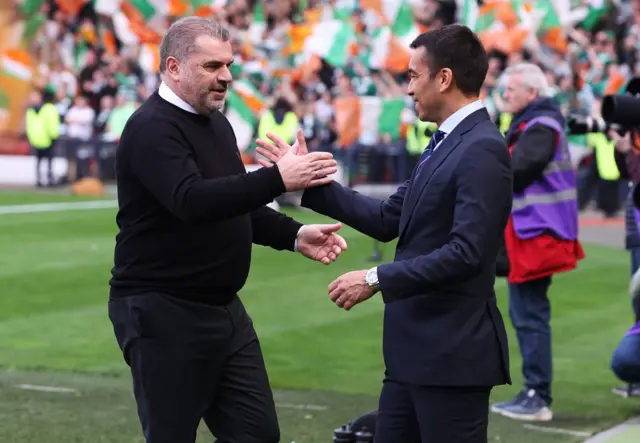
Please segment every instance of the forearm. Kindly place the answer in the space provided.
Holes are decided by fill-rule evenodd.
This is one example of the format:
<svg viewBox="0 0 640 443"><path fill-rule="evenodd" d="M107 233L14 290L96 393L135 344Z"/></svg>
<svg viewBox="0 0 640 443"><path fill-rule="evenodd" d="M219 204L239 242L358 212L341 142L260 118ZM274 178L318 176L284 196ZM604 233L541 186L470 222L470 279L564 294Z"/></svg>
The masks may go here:
<svg viewBox="0 0 640 443"><path fill-rule="evenodd" d="M252 211L251 215L253 235L253 243L270 247L276 250L285 250L294 251L294 247L298 232L303 225L295 220L285 215L266 206L259 207L259 209Z"/></svg>
<svg viewBox="0 0 640 443"><path fill-rule="evenodd" d="M167 200L173 201L173 212L186 221L204 221L215 222L242 215L247 214L269 203L278 196L285 192L285 187L280 177L276 167L272 168L262 168L254 172L214 179L207 179L197 178L192 181L188 180L182 183L177 183L170 195L166 196Z"/></svg>
<svg viewBox="0 0 640 443"><path fill-rule="evenodd" d="M407 260L392 262L378 266L378 276L383 296L386 302L391 300L407 298L425 293L439 287L470 279L474 277L481 272L483 266L482 253L476 248L456 242L452 242L428 254Z"/></svg>
<svg viewBox="0 0 640 443"><path fill-rule="evenodd" d="M177 217L186 222L215 222L238 216L247 214L271 202L275 198L286 191L277 165L271 168L264 168L248 173L240 173L218 178L204 179L188 148L181 145L173 134L162 134L160 128L157 140L126 141L133 144L128 160L133 172L140 181L159 202ZM243 170L242 165L236 168L231 164L233 170Z"/></svg>
<svg viewBox="0 0 640 443"><path fill-rule="evenodd" d="M515 192L521 192L528 187L536 180L540 179L547 165L552 161L555 154L556 135L554 131L542 125L535 125L521 136L514 150L512 161L513 171L513 184Z"/></svg>
<svg viewBox="0 0 640 443"><path fill-rule="evenodd" d="M328 185L305 190L302 200L301 205L314 211L340 221L366 235L383 242L394 240L398 236L401 202L398 206L396 201L388 200L384 201L360 194L337 183L333 182Z"/></svg>

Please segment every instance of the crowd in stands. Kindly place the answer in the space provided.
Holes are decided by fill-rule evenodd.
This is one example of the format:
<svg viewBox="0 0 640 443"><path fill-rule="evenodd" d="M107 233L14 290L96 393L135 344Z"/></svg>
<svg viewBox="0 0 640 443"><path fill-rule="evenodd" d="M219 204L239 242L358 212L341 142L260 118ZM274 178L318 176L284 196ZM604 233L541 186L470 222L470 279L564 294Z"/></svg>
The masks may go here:
<svg viewBox="0 0 640 443"><path fill-rule="evenodd" d="M178 16L194 14L212 17L229 27L237 57L233 67L235 82L225 112L232 123L247 163L253 162L253 139L268 130L290 139L298 126L302 126L311 148L334 151L348 168L352 181L397 182L407 178L429 137L432 126L417 122L412 103L406 96L408 45L418 33L455 21L468 25L480 35L490 54L490 69L482 92L485 104L499 127L506 131L510 116L501 113L501 72L508 66L527 59L543 67L554 96L566 115L599 116L602 96L623 91L628 81L640 71L639 44L640 7L630 0L568 0L563 2L514 0L398 0L394 2L343 0L219 0L215 1L179 0L148 2L137 0L14 0L25 22L38 23L30 47L38 62L33 85L44 93L44 100L53 102L61 115L61 134L77 143L93 140L117 140L129 115L158 87L158 44L164 31ZM588 155L590 139L584 134L571 136L572 147L590 188L600 179L596 162Z"/></svg>

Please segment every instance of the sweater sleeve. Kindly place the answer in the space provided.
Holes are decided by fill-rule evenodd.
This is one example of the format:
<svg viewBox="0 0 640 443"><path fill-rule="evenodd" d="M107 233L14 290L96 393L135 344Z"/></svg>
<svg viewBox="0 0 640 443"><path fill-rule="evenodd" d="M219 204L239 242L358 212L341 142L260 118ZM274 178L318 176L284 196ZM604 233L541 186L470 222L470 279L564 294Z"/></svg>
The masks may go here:
<svg viewBox="0 0 640 443"><path fill-rule="evenodd" d="M128 150L127 160L131 171L157 200L177 217L186 222L215 222L238 216L247 214L267 204L286 191L277 165L252 172L211 179L203 178L191 151L179 130L175 126L168 124L154 125L153 130L148 131L141 127L134 133L121 142Z"/></svg>

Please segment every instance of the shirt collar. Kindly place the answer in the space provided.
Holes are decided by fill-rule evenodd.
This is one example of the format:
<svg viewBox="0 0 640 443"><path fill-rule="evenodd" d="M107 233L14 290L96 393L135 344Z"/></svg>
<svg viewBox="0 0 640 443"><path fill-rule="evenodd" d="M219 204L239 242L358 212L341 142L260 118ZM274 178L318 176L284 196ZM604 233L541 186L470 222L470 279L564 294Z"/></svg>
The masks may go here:
<svg viewBox="0 0 640 443"><path fill-rule="evenodd" d="M470 115L476 111L484 108L484 104L480 99L463 107L451 115L442 123L438 129L446 134L450 134L460 123Z"/></svg>
<svg viewBox="0 0 640 443"><path fill-rule="evenodd" d="M158 91L159 96L168 102L190 113L199 114L192 106L187 103L181 98L168 86L162 81Z"/></svg>

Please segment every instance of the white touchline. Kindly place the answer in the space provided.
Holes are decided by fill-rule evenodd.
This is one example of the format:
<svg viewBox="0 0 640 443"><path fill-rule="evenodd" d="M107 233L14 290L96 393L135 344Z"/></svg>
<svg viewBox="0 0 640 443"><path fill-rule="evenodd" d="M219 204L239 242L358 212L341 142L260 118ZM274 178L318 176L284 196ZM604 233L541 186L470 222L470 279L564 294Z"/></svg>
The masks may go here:
<svg viewBox="0 0 640 443"><path fill-rule="evenodd" d="M70 388L50 386L44 386L25 384L21 384L16 386L17 388L25 390L39 391L44 392L67 393L76 393L77 391L76 389Z"/></svg>
<svg viewBox="0 0 640 443"><path fill-rule="evenodd" d="M543 432L561 434L570 435L580 437L589 437L593 435L593 433L585 431L579 431L561 428L540 426L531 424L524 424L523 427L527 429Z"/></svg>
<svg viewBox="0 0 640 443"><path fill-rule="evenodd" d="M300 404L280 403L276 403L276 406L282 408L292 409L311 410L321 411L329 409L327 408L329 407L319 405L305 404Z"/></svg>
<svg viewBox="0 0 640 443"><path fill-rule="evenodd" d="M113 208L117 207L117 200L100 200L98 201L64 202L58 203L29 204L17 205L0 206L0 215L7 214L21 214L30 213L53 212L80 210L100 209Z"/></svg>

